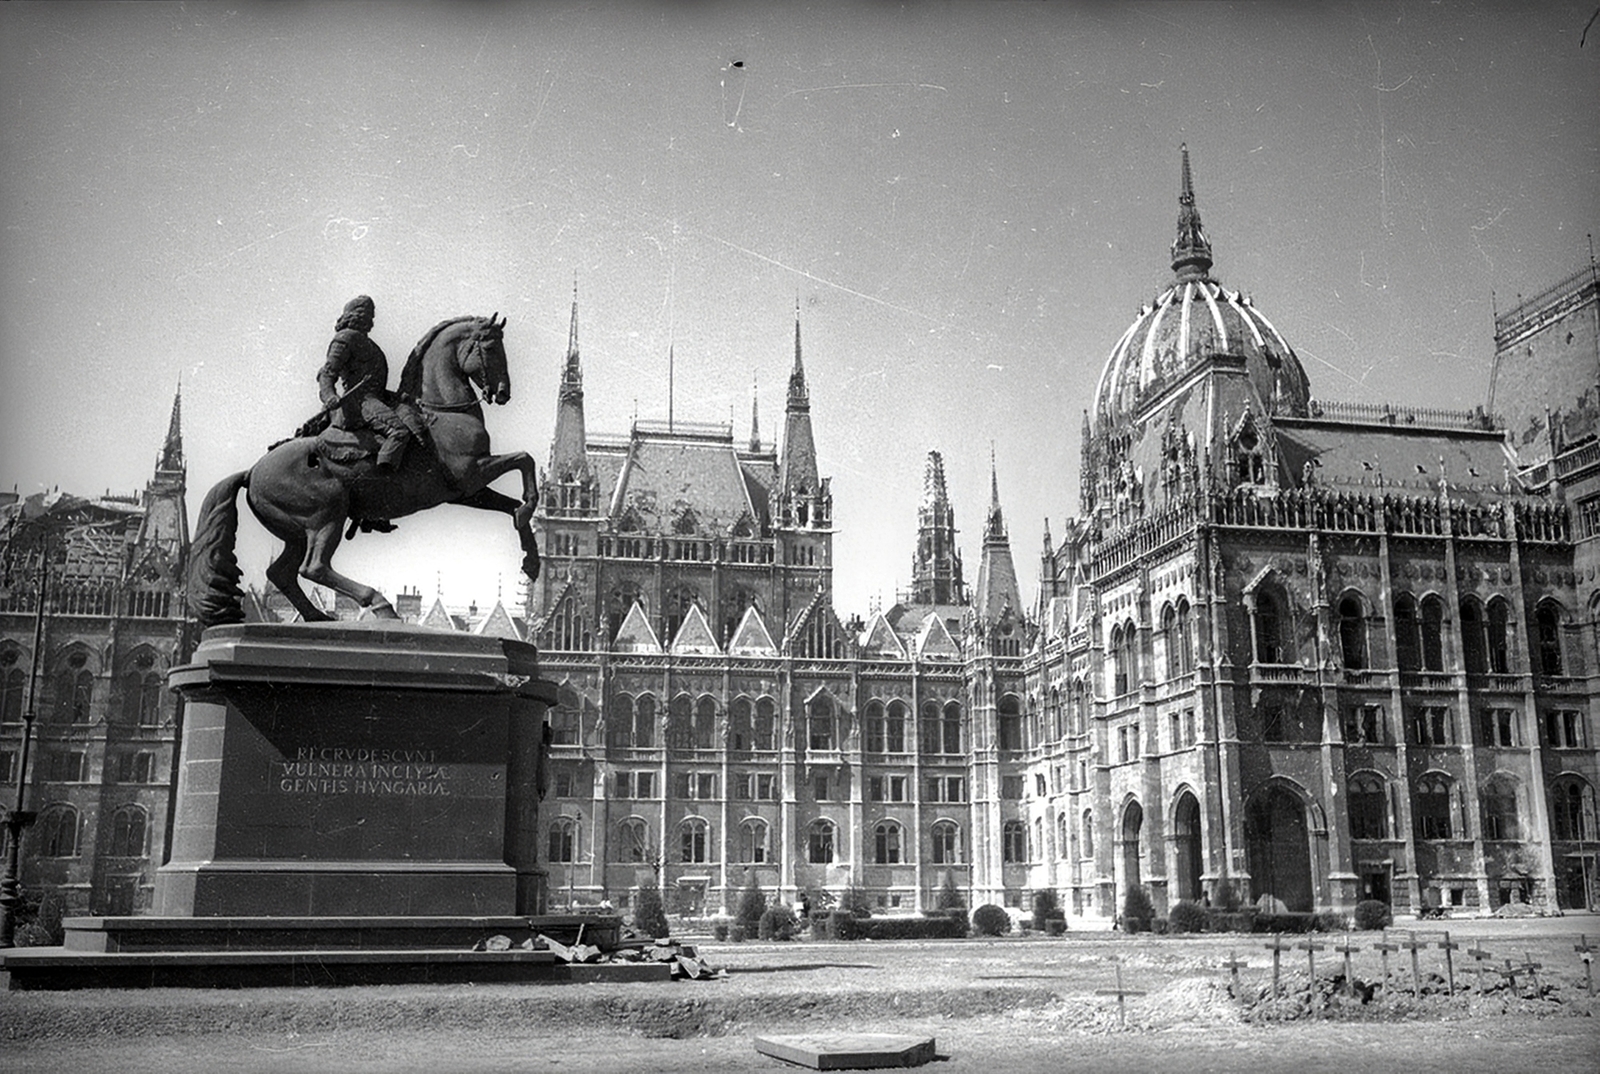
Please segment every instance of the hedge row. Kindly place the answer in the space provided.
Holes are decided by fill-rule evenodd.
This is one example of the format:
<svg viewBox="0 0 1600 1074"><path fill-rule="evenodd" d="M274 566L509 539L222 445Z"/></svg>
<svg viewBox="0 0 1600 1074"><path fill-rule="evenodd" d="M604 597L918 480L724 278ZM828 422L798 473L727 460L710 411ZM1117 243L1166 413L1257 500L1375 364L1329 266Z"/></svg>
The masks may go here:
<svg viewBox="0 0 1600 1074"><path fill-rule="evenodd" d="M811 916L813 938L820 940L884 940L961 938L967 936L967 924L964 916L944 916L861 918L845 912L833 911L816 913Z"/></svg>

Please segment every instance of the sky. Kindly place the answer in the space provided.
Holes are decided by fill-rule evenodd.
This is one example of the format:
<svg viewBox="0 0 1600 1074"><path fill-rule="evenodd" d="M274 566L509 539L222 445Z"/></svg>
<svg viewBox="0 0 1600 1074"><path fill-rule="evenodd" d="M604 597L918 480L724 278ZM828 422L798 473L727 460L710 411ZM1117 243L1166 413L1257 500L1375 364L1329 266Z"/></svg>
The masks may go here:
<svg viewBox="0 0 1600 1074"><path fill-rule="evenodd" d="M0 11L0 488L131 493L148 481L180 383L191 517L209 486L250 464L318 407L315 377L342 303L359 292L376 298L375 338L396 368L425 329L455 314L505 314L513 398L487 415L495 449L547 457L576 284L589 431L625 433L632 420L666 417L671 350L676 419L727 422L746 438L754 390L766 439L779 433L798 307L819 463L835 493L835 606L862 615L909 584L926 452L942 452L971 583L976 576L993 459L1025 601L1036 593L1042 534L1076 512L1081 419L1111 346L1169 278L1183 142L1221 281L1248 292L1298 352L1318 398L1468 408L1487 398L1494 313L1588 265L1600 207L1600 24L1586 1L1542 4L840 3L787 4L9 3ZM336 567L389 593L409 587L454 606L516 600L518 552L507 518L447 506L341 547ZM247 514L238 549L256 585L274 546Z"/></svg>

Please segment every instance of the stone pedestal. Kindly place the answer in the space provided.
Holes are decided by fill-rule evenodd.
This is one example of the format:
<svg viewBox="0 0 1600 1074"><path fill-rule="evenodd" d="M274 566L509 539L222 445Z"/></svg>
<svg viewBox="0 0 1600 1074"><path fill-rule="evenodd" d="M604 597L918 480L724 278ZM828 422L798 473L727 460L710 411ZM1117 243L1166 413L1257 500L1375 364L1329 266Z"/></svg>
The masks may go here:
<svg viewBox="0 0 1600 1074"><path fill-rule="evenodd" d="M546 708L555 701L555 686L537 678L536 650L524 643L374 621L326 624L246 624L208 629L191 664L174 670L170 681L186 702L170 861L157 872L154 913L168 917L473 916L541 913L543 886L537 863L539 782L542 776Z"/></svg>

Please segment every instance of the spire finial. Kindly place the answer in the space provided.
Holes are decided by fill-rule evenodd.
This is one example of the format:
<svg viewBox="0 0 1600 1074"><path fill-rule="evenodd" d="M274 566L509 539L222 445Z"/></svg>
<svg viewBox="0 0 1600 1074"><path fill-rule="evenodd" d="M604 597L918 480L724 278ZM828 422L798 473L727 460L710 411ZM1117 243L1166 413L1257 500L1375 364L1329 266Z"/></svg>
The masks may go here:
<svg viewBox="0 0 1600 1074"><path fill-rule="evenodd" d="M798 300L797 299L795 319L795 344L794 363L789 382L788 401L788 408L809 408L809 394L803 366L801 329Z"/></svg>
<svg viewBox="0 0 1600 1074"><path fill-rule="evenodd" d="M564 367L560 394L561 398L582 398L582 378L579 341L579 324L577 279L575 273L570 320L568 348Z"/></svg>
<svg viewBox="0 0 1600 1074"><path fill-rule="evenodd" d="M757 378L753 373L752 380L752 401L750 435L750 447L753 452L759 452L761 448L759 425L759 411L758 382Z"/></svg>
<svg viewBox="0 0 1600 1074"><path fill-rule="evenodd" d="M1204 278L1213 264L1211 246L1204 232L1199 212L1196 208L1189 154L1185 142L1180 145L1181 161L1181 188L1179 198L1180 212L1177 227L1177 234L1171 249L1171 265L1180 280Z"/></svg>

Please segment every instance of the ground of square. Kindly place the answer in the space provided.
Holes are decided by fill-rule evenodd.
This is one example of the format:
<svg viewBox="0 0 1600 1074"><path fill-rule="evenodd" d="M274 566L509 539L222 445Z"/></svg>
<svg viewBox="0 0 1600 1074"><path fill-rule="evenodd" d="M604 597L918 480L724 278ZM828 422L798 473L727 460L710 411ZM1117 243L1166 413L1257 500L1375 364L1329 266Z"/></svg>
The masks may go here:
<svg viewBox="0 0 1600 1074"><path fill-rule="evenodd" d="M840 1070L914 1067L930 1062L935 1058L935 1042L933 1038L899 1034L867 1033L808 1033L752 1038L755 1049L762 1054L818 1070Z"/></svg>

